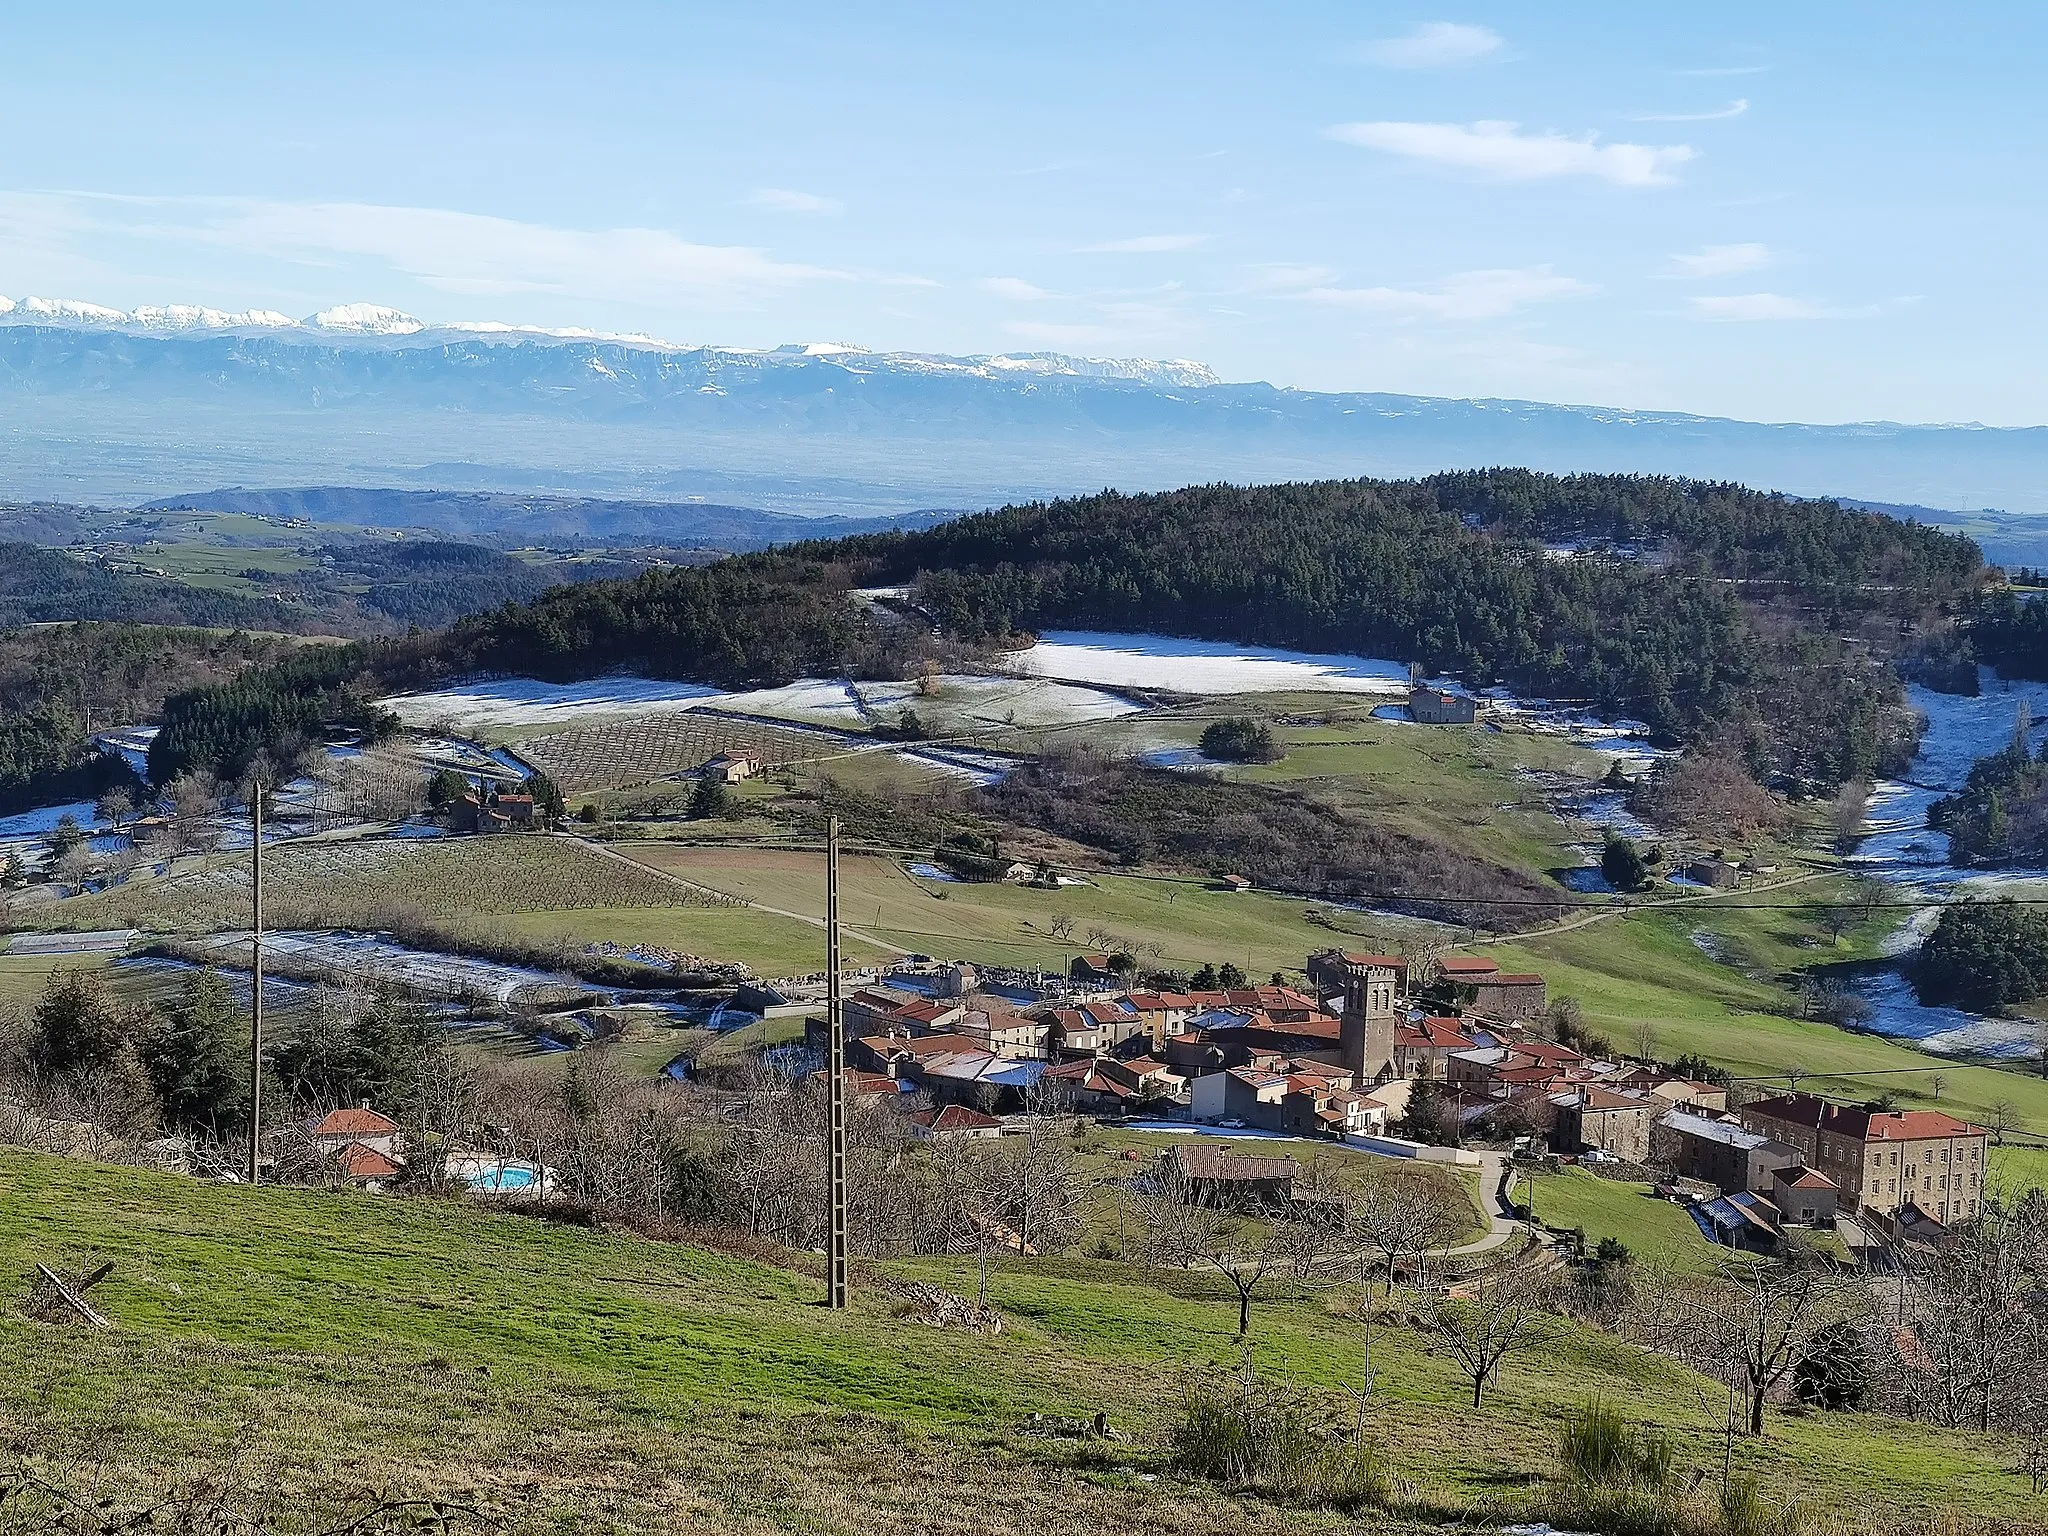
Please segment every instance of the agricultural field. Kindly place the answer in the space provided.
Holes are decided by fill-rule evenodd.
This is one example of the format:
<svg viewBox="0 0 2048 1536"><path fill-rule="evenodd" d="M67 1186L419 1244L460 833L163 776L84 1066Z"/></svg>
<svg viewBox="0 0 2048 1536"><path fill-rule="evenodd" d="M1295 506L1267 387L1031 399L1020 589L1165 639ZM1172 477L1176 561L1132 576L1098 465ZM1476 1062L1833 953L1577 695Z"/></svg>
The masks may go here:
<svg viewBox="0 0 2048 1536"><path fill-rule="evenodd" d="M770 771L832 751L837 744L831 737L692 710L652 714L519 738L519 754L571 793L639 784L689 771L721 752L752 752Z"/></svg>
<svg viewBox="0 0 2048 1536"><path fill-rule="evenodd" d="M842 916L853 929L907 951L1031 967L1063 969L1074 955L1091 950L1129 948L1147 964L1186 968L1232 961L1261 979L1275 971L1298 972L1309 953L1341 940L1306 918L1312 908L1300 901L1258 892L1228 893L1198 879L1091 873L1088 884L1048 890L1009 885L954 883L917 879L895 860L871 856L842 857ZM822 919L825 905L822 855L794 851L643 843L616 846L657 869L767 907ZM1375 923L1390 939L1409 927L1400 920L1346 916ZM1053 924L1064 919L1073 925L1067 937L1054 937Z"/></svg>
<svg viewBox="0 0 2048 1536"><path fill-rule="evenodd" d="M281 844L265 853L267 919L276 927L360 927L374 924L378 913L403 910L431 920L574 909L659 908L708 900L630 860L615 858L573 839L532 835L436 840L382 839ZM249 918L249 861L246 855L221 858L166 877L143 879L36 909L38 928L81 930L129 928L162 933L208 932L247 926Z"/></svg>
<svg viewBox="0 0 2048 1536"><path fill-rule="evenodd" d="M822 1311L810 1275L679 1243L522 1219L455 1202L291 1189L246 1189L0 1150L0 1269L19 1276L39 1260L77 1269L112 1259L113 1275L93 1294L113 1329L62 1328L0 1312L0 1434L58 1474L93 1468L95 1495L134 1498L156 1477L191 1477L306 1514L332 1512L364 1490L487 1497L506 1536L593 1526L616 1532L916 1529L993 1536L1040 1532L1054 1507L1066 1533L1269 1536L1300 1531L1405 1536L1424 1527L1364 1511L1344 1517L1218 1492L1172 1472L1164 1443L1188 1383L1237 1378L1236 1303L1219 1277L1080 1259L995 1261L989 1291L1006 1324L996 1336L920 1327L901 1318L889 1281L916 1278L973 1294L972 1258L859 1264L849 1312ZM1720 1467L1722 1392L1683 1368L1569 1323L1540 1347L1512 1358L1481 1411L1447 1359L1398 1314L1374 1326L1378 1382L1369 1427L1434 1527L1485 1508L1499 1520L1550 1470L1562 1414L1593 1393L1672 1433L1685 1475ZM1863 1415L1773 1413L1766 1436L1730 1446L1735 1467L1819 1510L1991 1513L2026 1529L2040 1512L2006 1442ZM1254 1302L1251 1359L1260 1380L1306 1390L1346 1423L1361 1344L1350 1292L1270 1281ZM1085 1417L1105 1411L1119 1438L1086 1445L1030 1433L1029 1413Z"/></svg>

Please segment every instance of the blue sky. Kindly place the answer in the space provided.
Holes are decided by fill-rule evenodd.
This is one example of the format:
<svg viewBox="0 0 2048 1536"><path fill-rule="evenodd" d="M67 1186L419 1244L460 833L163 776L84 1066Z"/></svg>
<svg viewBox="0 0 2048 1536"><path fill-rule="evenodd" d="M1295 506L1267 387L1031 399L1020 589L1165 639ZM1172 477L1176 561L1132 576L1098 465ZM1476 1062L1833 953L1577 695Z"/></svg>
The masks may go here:
<svg viewBox="0 0 2048 1536"><path fill-rule="evenodd" d="M2021 5L1800 4L1468 6L1039 4L1024 6L666 5L43 6L8 18L8 88L0 96L0 294L308 312L346 300L390 304L430 319L493 319L746 345L825 340L958 353L1032 349L1202 359L1226 376L1317 388L1522 397L1773 419L2048 422L2048 333L2040 292L2048 15Z"/></svg>

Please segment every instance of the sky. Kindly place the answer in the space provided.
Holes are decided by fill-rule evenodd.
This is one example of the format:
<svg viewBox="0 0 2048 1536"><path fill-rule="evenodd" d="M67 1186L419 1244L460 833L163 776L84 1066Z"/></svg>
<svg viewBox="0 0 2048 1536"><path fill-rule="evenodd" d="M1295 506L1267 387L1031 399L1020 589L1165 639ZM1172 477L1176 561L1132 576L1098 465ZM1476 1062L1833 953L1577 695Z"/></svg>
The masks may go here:
<svg viewBox="0 0 2048 1536"><path fill-rule="evenodd" d="M1226 377L1307 388L1534 399L1776 420L2048 423L2048 313L2040 299L2048 9L2007 4L1407 5L1345 4L716 5L93 5L11 13L0 137L0 295L308 313L343 302L388 304L430 320L498 320L746 346L823 341L956 354L1027 350L1197 359Z"/></svg>

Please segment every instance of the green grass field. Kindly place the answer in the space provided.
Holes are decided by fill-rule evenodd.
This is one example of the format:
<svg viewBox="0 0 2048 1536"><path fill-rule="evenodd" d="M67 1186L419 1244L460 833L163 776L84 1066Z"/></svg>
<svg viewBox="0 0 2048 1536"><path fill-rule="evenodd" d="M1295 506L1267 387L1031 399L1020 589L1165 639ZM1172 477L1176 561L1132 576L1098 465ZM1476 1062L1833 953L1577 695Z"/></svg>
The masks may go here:
<svg viewBox="0 0 2048 1536"><path fill-rule="evenodd" d="M117 1267L93 1297L117 1325L109 1333L31 1322L11 1303L0 1316L0 1430L55 1469L90 1469L104 1495L196 1475L304 1513L360 1500L363 1490L484 1497L508 1530L1044 1531L1255 1532L1411 1529L1218 1497L1165 1471L1161 1445L1185 1380L1239 1371L1234 1302L1204 1277L1081 1260L999 1264L991 1288L1008 1326L995 1337L924 1328L896 1317L884 1281L898 1274L971 1288L969 1259L860 1266L850 1313L820 1311L811 1278L714 1252L403 1198L231 1187L0 1151L0 1273L22 1277L37 1260L75 1267L111 1258ZM1445 1512L1505 1500L1547 1473L1560 1414L1596 1391L1675 1433L1685 1461L1718 1466L1719 1390L1669 1363L1575 1327L1512 1363L1485 1410L1469 1411L1461 1378L1406 1325L1380 1325L1373 1430L1420 1495ZM1764 1440L1735 1444L1736 1464L1827 1511L2038 1513L2004 1446L1876 1417L1777 1414ZM1333 1415L1349 1415L1337 1390L1357 1371L1358 1335L1343 1296L1275 1288L1254 1306L1254 1367L1266 1378L1328 1393ZM1029 1412L1082 1416L1100 1409L1125 1438L1084 1448L1027 1433Z"/></svg>
<svg viewBox="0 0 2048 1536"><path fill-rule="evenodd" d="M1569 1167L1557 1173L1540 1175L1534 1182L1532 1210L1539 1221L1553 1229L1578 1228L1584 1232L1589 1250L1610 1236L1623 1243L1635 1257L1683 1271L1707 1273L1723 1255L1703 1234L1682 1206L1655 1197L1642 1185L1604 1178ZM1532 1200L1526 1180L1518 1186L1517 1200Z"/></svg>
<svg viewBox="0 0 2048 1536"><path fill-rule="evenodd" d="M910 952L1061 969L1076 954L1102 947L1088 937L1097 928L1130 945L1159 947L1136 949L1143 963L1185 967L1232 961L1260 979L1276 970L1298 972L1309 952L1342 940L1306 920L1306 903L1258 892L1228 894L1203 881L1091 874L1090 884L1053 891L998 884L952 884L917 880L891 859L851 856L842 859L842 917L852 927ZM822 855L801 852L646 843L618 846L657 869L767 906L822 919L825 903ZM1066 940L1053 938L1051 926L1062 915L1074 919L1075 932ZM664 918L692 924L697 913L664 914ZM1403 924L1386 919L1383 931L1397 934Z"/></svg>

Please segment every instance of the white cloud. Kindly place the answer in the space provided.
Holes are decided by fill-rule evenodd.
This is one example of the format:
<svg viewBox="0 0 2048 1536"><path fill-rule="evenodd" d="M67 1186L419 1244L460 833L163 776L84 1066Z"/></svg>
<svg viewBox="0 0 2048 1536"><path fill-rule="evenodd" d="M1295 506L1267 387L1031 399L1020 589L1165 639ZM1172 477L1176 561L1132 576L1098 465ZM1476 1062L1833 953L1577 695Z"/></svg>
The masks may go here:
<svg viewBox="0 0 2048 1536"><path fill-rule="evenodd" d="M1747 114L1750 104L1747 98L1737 98L1721 109L1695 113L1646 114L1635 117L1634 121L1648 123L1682 123L1715 121L1735 118Z"/></svg>
<svg viewBox="0 0 2048 1536"><path fill-rule="evenodd" d="M1523 269L1485 269L1455 274L1433 283L1408 287L1380 286L1364 288L1317 287L1307 296L1318 301L1393 317L1457 321L1485 320L1503 317L1530 305L1582 296L1596 291L1594 286L1554 272L1547 266Z"/></svg>
<svg viewBox="0 0 2048 1536"><path fill-rule="evenodd" d="M1079 248L1082 253L1139 254L1173 252L1193 248L1210 238L1204 234L1156 234L1100 243Z"/></svg>
<svg viewBox="0 0 2048 1536"><path fill-rule="evenodd" d="M772 211L811 214L835 214L843 211L843 203L838 200L796 190L781 188L761 188L752 193L745 201L751 206Z"/></svg>
<svg viewBox="0 0 2048 1536"><path fill-rule="evenodd" d="M1808 321L1870 317L1890 306L1878 305L1844 308L1805 299L1765 292L1738 295L1696 296L1690 300L1695 316L1712 321L1735 322Z"/></svg>
<svg viewBox="0 0 2048 1536"><path fill-rule="evenodd" d="M1671 260L1675 276L1691 279L1710 279L1756 270L1770 265L1775 258L1768 246L1756 241L1706 246L1695 252L1672 255Z"/></svg>
<svg viewBox="0 0 2048 1536"><path fill-rule="evenodd" d="M1474 173L1492 179L1516 181L1585 176L1632 188L1671 184L1673 170L1696 155L1688 145L1652 146L1627 143L1599 144L1593 135L1573 137L1555 133L1523 134L1509 121L1482 121L1471 124L1403 122L1365 122L1335 125L1325 132L1332 139Z"/></svg>
<svg viewBox="0 0 2048 1536"><path fill-rule="evenodd" d="M1018 302L1037 302L1053 296L1047 291L1019 278L1011 277L993 277L982 280L979 285L983 290L998 297Z"/></svg>
<svg viewBox="0 0 2048 1536"><path fill-rule="evenodd" d="M698 244L664 229L567 229L451 210L354 203L290 203L241 198L133 198L81 193L0 195L0 237L40 236L70 245L124 238L157 247L175 244L229 250L327 270L355 261L408 277L439 291L481 296L535 293L676 307L680 302L715 307L747 302L822 280L851 280L855 274L777 261L758 248Z"/></svg>
<svg viewBox="0 0 2048 1536"><path fill-rule="evenodd" d="M1499 55L1505 46L1503 38L1489 28L1477 25L1443 22L1421 23L1401 37L1377 40L1364 45L1360 55L1369 62L1392 68L1423 69L1462 67Z"/></svg>
<svg viewBox="0 0 2048 1536"><path fill-rule="evenodd" d="M1248 270L1247 286L1254 290L1291 290L1327 285L1339 275L1335 269L1315 264L1271 262L1252 265Z"/></svg>

